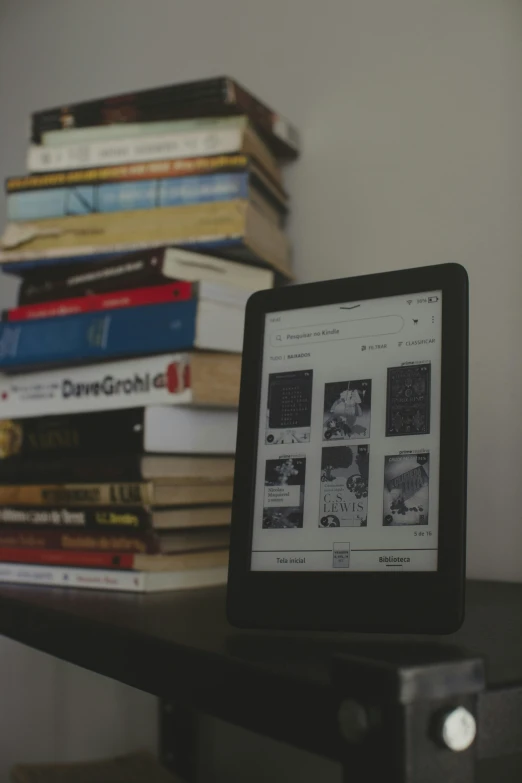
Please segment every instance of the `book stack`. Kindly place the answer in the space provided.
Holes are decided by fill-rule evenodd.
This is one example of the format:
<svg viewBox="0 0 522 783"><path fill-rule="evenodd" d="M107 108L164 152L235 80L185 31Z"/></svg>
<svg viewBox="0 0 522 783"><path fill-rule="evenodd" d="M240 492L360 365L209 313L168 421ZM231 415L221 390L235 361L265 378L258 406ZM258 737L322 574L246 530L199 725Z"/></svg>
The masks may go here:
<svg viewBox="0 0 522 783"><path fill-rule="evenodd" d="M228 536L232 491L244 310L249 294L291 278L289 245L283 230L289 202L282 183L281 162L297 157L297 134L290 125L234 81L224 77L62 107L33 114L27 174L6 181L8 222L0 242L2 270L21 279L17 305L4 313L0 337L0 581L147 592L217 584L226 581Z"/></svg>

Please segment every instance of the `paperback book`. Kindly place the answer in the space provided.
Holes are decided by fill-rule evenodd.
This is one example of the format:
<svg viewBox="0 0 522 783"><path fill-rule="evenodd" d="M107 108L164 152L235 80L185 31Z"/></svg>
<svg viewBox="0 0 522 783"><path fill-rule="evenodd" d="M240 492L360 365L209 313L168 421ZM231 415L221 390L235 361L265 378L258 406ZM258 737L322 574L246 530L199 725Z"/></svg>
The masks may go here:
<svg viewBox="0 0 522 783"><path fill-rule="evenodd" d="M256 184L248 171L234 173L222 173L176 178L142 179L132 182L101 184L73 185L12 193L7 196L7 218L11 221L24 221L101 213L109 213L132 210L142 210L243 199L251 201L267 217L277 225L282 223L286 212L285 205L274 198L271 193Z"/></svg>
<svg viewBox="0 0 522 783"><path fill-rule="evenodd" d="M230 525L230 505L223 505L194 506L166 508L152 508L145 506L113 507L59 507L7 506L0 507L0 525L15 526L20 529L33 530L43 527L48 528L66 528L70 530L109 531L119 531L132 534L145 531L221 527Z"/></svg>
<svg viewBox="0 0 522 783"><path fill-rule="evenodd" d="M226 564L185 570L175 570L156 572L129 570L64 567L58 566L29 565L21 563L0 562L0 583L13 583L33 585L41 585L80 589L145 593L200 588L227 584L228 568Z"/></svg>
<svg viewBox="0 0 522 783"><path fill-rule="evenodd" d="M299 135L295 127L234 80L226 76L193 81L97 99L39 111L32 115L32 140L37 144L42 143L42 135L50 131L74 128L96 127L118 123L162 121L167 119L247 114L277 156L295 158L299 149Z"/></svg>
<svg viewBox="0 0 522 783"><path fill-rule="evenodd" d="M8 549L53 550L63 550L63 552L85 552L88 556L93 552L109 553L152 554L168 554L215 550L229 547L229 528L218 528L181 530L165 532L128 533L124 530L113 531L99 530L89 531L74 529L34 527L30 529L4 526L0 526L0 551Z"/></svg>
<svg viewBox="0 0 522 783"><path fill-rule="evenodd" d="M229 504L232 499L233 485L225 483L204 485L197 483L190 485L181 485L150 481L144 482L106 483L90 484L86 483L46 485L0 485L0 506L45 506L53 508L59 506L169 506L197 504Z"/></svg>
<svg viewBox="0 0 522 783"><path fill-rule="evenodd" d="M273 287L275 275L271 270L230 261L177 248L168 247L121 256L112 260L97 261L95 257L87 261L70 264L37 265L34 269L23 273L18 302L20 306L116 292L126 289L142 288L171 283L176 281L216 283L238 287L249 293ZM8 264L3 271L20 272L20 265Z"/></svg>
<svg viewBox="0 0 522 783"><path fill-rule="evenodd" d="M0 415L4 420L53 415L122 410L151 406L203 406L236 408L238 404L241 364L241 356L232 354L194 352L182 354L165 354L90 365L10 376L0 376ZM9 444L12 440L16 443L21 436L12 425L4 426L0 437L4 445L2 449L13 448ZM117 425L118 419L113 414L110 428ZM195 420L189 416L193 425Z"/></svg>
<svg viewBox="0 0 522 783"><path fill-rule="evenodd" d="M290 251L288 241L281 229L244 198L226 201L143 210L133 210L108 214L94 214L56 218L29 222L9 222L0 241L0 264L26 264L18 270L35 269L44 265L49 266L61 259L70 264L73 259L95 261L98 254L101 260L120 254L172 245L199 252L226 256L254 264L267 266L291 279Z"/></svg>
<svg viewBox="0 0 522 783"><path fill-rule="evenodd" d="M102 312L84 313L63 317L0 323L0 370L29 370L45 366L75 364L174 351L196 349L241 353L242 347L244 315L244 300L240 296L235 303L222 299L194 299L164 304L124 308Z"/></svg>

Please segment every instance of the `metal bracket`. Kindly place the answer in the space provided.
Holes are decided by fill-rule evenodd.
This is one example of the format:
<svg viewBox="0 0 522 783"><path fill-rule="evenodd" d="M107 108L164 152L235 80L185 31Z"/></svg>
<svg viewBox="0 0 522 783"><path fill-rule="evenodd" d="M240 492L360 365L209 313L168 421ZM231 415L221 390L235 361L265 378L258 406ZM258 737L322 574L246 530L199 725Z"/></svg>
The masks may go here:
<svg viewBox="0 0 522 783"><path fill-rule="evenodd" d="M448 648L439 648L436 656L432 646L428 645L412 658L412 646L393 646L391 658L377 660L348 656L337 656L333 662L333 684L342 698L338 717L340 733L344 740L343 764L347 780L386 780L390 783L468 783L474 782L477 751L476 733L478 695L485 687L483 662L479 659L466 659L460 654L448 659ZM410 658L411 664L399 663ZM439 659L444 650L445 659Z"/></svg>

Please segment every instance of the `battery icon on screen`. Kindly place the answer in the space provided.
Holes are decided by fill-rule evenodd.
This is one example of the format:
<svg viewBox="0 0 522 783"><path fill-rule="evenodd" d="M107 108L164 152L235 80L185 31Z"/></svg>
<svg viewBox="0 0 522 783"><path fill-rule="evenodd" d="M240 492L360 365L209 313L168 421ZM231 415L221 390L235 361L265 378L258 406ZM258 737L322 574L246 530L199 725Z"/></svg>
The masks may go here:
<svg viewBox="0 0 522 783"><path fill-rule="evenodd" d="M428 303L433 303L438 302L439 298L438 296L432 296L428 297Z"/></svg>

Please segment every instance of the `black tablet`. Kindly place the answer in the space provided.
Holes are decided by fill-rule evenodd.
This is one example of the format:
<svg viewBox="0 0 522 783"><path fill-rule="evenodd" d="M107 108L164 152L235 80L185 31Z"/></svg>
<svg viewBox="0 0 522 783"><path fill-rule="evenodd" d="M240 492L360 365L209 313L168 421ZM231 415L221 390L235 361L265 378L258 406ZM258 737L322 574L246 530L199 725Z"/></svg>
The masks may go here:
<svg viewBox="0 0 522 783"><path fill-rule="evenodd" d="M463 620L464 604L467 436L468 288L466 272L460 265L450 264L308 284L255 293L248 302L246 314L228 591L229 622L242 627L285 629L318 629L425 633L444 633L456 630Z"/></svg>

